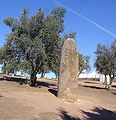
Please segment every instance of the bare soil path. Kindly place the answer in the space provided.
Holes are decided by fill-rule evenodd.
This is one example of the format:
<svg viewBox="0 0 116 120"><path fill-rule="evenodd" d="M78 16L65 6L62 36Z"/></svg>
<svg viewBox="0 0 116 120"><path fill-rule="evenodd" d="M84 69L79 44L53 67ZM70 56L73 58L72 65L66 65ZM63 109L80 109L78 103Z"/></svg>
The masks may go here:
<svg viewBox="0 0 116 120"><path fill-rule="evenodd" d="M53 79L50 80L46 79L39 79L39 83L38 81L39 86L34 88L28 86L24 84L23 85L19 85L20 78L9 77L9 76L3 79L3 76L0 76L0 120L116 120L116 83L113 83L112 91L108 91L104 89L104 85L102 84L98 81L91 81L85 80L79 81L78 96L78 101L74 103L70 101L60 99L55 96L57 91L57 80Z"/></svg>

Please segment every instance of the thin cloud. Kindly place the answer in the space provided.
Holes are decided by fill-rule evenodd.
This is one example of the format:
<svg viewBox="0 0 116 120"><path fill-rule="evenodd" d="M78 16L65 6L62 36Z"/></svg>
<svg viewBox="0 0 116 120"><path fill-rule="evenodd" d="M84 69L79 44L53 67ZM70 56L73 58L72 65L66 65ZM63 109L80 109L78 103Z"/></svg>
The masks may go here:
<svg viewBox="0 0 116 120"><path fill-rule="evenodd" d="M59 5L64 7L69 10L73 13L77 15L78 16L79 16L90 23L94 25L98 28L102 30L110 35L115 38L116 38L116 34L113 33L107 29L98 24L92 20L85 16L84 16L78 12L67 6L56 1L57 0L52 0L53 2Z"/></svg>

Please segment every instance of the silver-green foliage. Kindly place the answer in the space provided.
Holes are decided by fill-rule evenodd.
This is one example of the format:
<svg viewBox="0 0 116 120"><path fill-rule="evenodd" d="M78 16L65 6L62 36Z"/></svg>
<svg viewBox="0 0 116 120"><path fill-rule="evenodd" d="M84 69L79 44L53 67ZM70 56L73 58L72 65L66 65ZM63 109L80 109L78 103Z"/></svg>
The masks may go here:
<svg viewBox="0 0 116 120"><path fill-rule="evenodd" d="M31 16L29 16L29 9L28 11L25 7L19 18L9 17L8 17L4 19L4 23L11 28L11 34L8 35L9 38L9 35L11 39L8 42L12 45L14 50L16 51L16 55L17 57L20 61L21 67L19 68L30 74L31 83L33 83L30 85L34 86L36 82L36 77L37 73L47 72L50 70L54 72L59 72L54 68L57 67L59 64L59 60L57 64L57 58L59 58L61 50L62 45L62 41L60 37L60 33L62 33L64 29L63 22L64 24L64 19L65 9L64 9L60 7L57 7L53 9L52 12L45 14L45 12L40 8L37 13Z"/></svg>
<svg viewBox="0 0 116 120"><path fill-rule="evenodd" d="M96 60L94 64L95 68L96 66L97 71L101 72L99 73L106 75L104 76L109 75L110 77L110 81L109 85L111 85L113 80L116 76L116 39L110 46L102 45L99 44L97 45L97 49L95 53L96 55Z"/></svg>

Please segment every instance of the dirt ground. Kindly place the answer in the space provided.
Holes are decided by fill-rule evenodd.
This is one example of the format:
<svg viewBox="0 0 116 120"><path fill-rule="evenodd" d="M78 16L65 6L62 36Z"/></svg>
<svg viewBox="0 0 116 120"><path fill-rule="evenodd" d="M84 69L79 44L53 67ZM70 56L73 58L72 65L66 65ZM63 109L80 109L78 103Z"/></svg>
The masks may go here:
<svg viewBox="0 0 116 120"><path fill-rule="evenodd" d="M78 98L77 102L73 102L66 100L60 99L56 97L57 91L57 80L55 79L38 79L38 86L36 87L30 87L25 84L19 85L20 82L24 80L24 78L7 76L0 75L0 120L116 120L116 82L114 82L111 91L108 91L104 89L104 85L98 81L86 80L81 80L79 81L78 94Z"/></svg>

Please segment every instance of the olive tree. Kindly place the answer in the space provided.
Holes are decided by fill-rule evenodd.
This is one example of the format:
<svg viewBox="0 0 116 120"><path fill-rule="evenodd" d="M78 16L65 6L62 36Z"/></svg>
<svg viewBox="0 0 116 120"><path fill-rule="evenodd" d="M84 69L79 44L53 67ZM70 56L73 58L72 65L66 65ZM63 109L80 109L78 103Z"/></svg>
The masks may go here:
<svg viewBox="0 0 116 120"><path fill-rule="evenodd" d="M57 63L57 59L59 56L60 48L61 50L62 41L60 37L60 34L64 31L64 27L63 22L64 24L64 19L65 9L64 9L60 7L55 7L51 12L46 15L45 16L45 12L40 8L38 11L38 12L31 16L29 16L29 10L25 8L24 9L20 15L19 18L9 17L8 17L4 19L4 23L11 29L11 35L10 33L11 39L9 40L15 50L17 51L16 54L17 55L19 59L21 64L23 64L22 70L23 69L30 74L30 76L31 86L35 86L36 82L36 78L37 73L41 73L44 71L48 71L50 70L54 72L54 68L56 67Z"/></svg>
<svg viewBox="0 0 116 120"><path fill-rule="evenodd" d="M96 55L96 60L94 64L94 65L99 73L104 74L105 76L105 88L109 87L107 88L110 89L110 87L112 84L113 79L116 77L116 41L114 41L111 45L111 46L102 45L98 44L97 47L97 49L95 53ZM107 81L106 76L109 75L110 77L110 82L107 87Z"/></svg>

